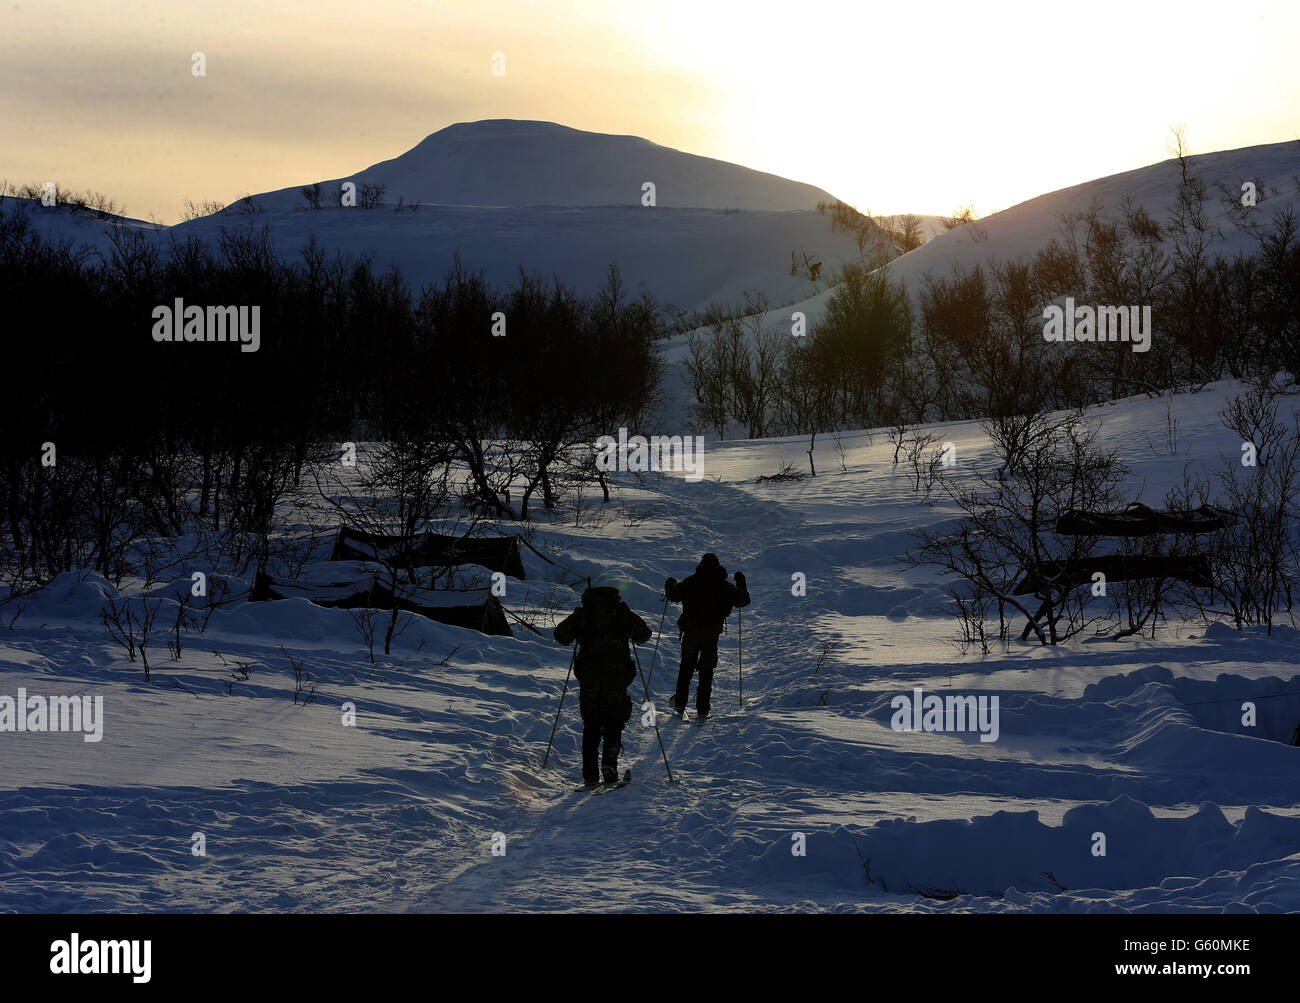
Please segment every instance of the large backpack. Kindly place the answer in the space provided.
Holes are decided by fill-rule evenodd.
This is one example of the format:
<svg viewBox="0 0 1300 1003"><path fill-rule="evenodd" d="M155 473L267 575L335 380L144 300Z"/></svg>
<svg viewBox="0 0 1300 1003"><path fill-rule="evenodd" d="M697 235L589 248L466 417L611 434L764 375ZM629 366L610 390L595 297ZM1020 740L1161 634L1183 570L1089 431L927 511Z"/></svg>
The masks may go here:
<svg viewBox="0 0 1300 1003"><path fill-rule="evenodd" d="M575 669L580 683L591 684L611 689L625 689L634 677L635 672L629 651L627 634L619 622L620 597L616 589L596 587L584 593L582 604L583 618L577 636L579 647Z"/></svg>

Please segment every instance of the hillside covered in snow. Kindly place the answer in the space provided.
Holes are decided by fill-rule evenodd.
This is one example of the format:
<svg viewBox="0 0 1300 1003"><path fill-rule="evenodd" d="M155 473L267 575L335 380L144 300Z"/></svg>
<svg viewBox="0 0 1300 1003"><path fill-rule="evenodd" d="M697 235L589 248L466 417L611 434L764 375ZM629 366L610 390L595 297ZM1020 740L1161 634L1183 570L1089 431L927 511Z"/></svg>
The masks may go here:
<svg viewBox="0 0 1300 1003"><path fill-rule="evenodd" d="M1110 220L1121 220L1126 202L1147 212L1152 219L1164 225L1175 206L1181 175L1179 160L1173 159L1107 177L1090 180L1037 197L949 231L940 230L923 246L897 258L887 266L890 276L915 292L929 276L948 279L955 271L1027 259L1053 242L1066 240L1068 220L1080 221L1095 209ZM1300 140L1187 156L1188 169L1204 185L1207 234L1206 256L1231 257L1254 250L1256 231L1267 229L1277 212L1300 213ZM782 317L801 309L812 319L821 315L832 289L781 310ZM1253 185L1253 205L1242 205L1246 181ZM1172 249L1173 240L1167 232L1159 244L1167 251Z"/></svg>
<svg viewBox="0 0 1300 1003"><path fill-rule="evenodd" d="M560 279L584 296L602 285L611 264L617 265L632 295L649 294L661 303L690 312L714 304L736 306L746 291L761 290L774 304L800 299L829 284L841 266L860 257L851 236L834 232L815 206L834 198L818 188L735 165L666 148L638 138L591 133L543 122L494 120L453 125L434 133L402 155L339 179L303 179L303 186L253 195L216 213L158 230L136 220L122 221L127 227L150 230L160 250L194 237L215 246L223 230L267 227L277 254L293 261L313 236L330 256L369 257L380 272L397 265L413 290L442 278L457 257L501 288L517 281L520 270ZM33 220L43 233L106 253L112 223L29 202ZM320 183L320 209L310 210L301 189ZM366 185L382 188L381 205L363 209ZM358 193L357 205L341 206L341 184L351 182ZM646 183L653 185L653 204L648 202Z"/></svg>
<svg viewBox="0 0 1300 1003"><path fill-rule="evenodd" d="M322 187L334 192L344 181L384 186L387 200L437 205L500 207L569 207L640 206L645 182L654 183L658 207L766 212L806 211L832 196L816 187L736 165L667 148L637 137L587 132L548 122L488 120L451 125L430 135L401 156L370 166L352 176L322 181ZM269 208L295 208L303 204L300 186L255 196Z"/></svg>

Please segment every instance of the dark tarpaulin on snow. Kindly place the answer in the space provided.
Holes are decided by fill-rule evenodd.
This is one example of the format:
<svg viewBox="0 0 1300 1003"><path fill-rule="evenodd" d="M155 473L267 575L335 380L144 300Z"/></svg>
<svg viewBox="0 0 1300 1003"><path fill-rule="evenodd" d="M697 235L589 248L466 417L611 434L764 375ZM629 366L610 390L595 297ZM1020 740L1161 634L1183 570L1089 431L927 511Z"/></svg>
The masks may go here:
<svg viewBox="0 0 1300 1003"><path fill-rule="evenodd" d="M470 564L501 572L518 580L525 580L525 571L520 554L520 544L517 536L464 538L427 532L417 535L413 541L405 541L400 536L374 534L344 526L338 529L330 561L375 561L394 568L447 567Z"/></svg>
<svg viewBox="0 0 1300 1003"><path fill-rule="evenodd" d="M1013 595L1040 594L1050 585L1074 587L1092 584L1094 573L1101 572L1108 583L1148 578L1165 578L1183 580L1199 587L1213 586L1207 555L1112 555L1075 560L1041 562L1016 585Z"/></svg>
<svg viewBox="0 0 1300 1003"><path fill-rule="evenodd" d="M371 576L358 581L336 582L276 581L264 573L258 573L248 601L255 602L303 598L321 607L349 609L366 608L386 610L399 609L440 623L472 629L488 635L513 636L499 600L487 590L453 591L436 591L399 587L396 595Z"/></svg>
<svg viewBox="0 0 1300 1003"><path fill-rule="evenodd" d="M1136 502L1117 512L1090 512L1082 510L1069 510L1058 517L1055 532L1060 535L1077 536L1113 536L1118 537L1176 533L1197 534L1223 529L1235 523L1237 517L1232 512L1206 504L1194 510L1176 511L1160 511Z"/></svg>

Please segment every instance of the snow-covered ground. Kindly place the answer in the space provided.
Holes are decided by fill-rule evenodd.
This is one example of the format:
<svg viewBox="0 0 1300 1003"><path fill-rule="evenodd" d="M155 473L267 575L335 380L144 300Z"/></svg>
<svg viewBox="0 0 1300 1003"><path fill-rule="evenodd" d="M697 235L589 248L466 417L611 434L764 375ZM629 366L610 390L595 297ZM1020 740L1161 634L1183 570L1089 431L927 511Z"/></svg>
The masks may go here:
<svg viewBox="0 0 1300 1003"><path fill-rule="evenodd" d="M755 604L743 612L744 708L737 703L737 617L723 639L713 721L700 725L664 717L678 652L670 611L650 684L675 782L667 783L654 731L635 714L624 735L632 786L597 796L574 792L580 726L573 691L566 700L548 770L540 766L568 665L568 650L519 628L512 640L421 622L371 667L349 614L290 600L222 609L173 661L157 641L150 684L96 621L111 586L91 575L58 580L0 638L0 694L103 696L103 736L0 732L0 910L402 911L657 910L1294 910L1300 907L1300 749L1285 744L1300 716L1300 645L1289 627L1266 634L1172 622L1155 640L1077 641L1054 649L1019 643L985 656L956 648L936 576L899 567L909 530L953 518L952 509L918 500L883 434L844 436L844 472L830 438L818 437L816 479L755 484L786 462L804 465L804 439L709 444L703 481L624 475L616 503L634 515L603 526L544 525L537 536L580 574L613 569L627 580L626 601L656 627L663 578L687 573L708 549L747 575ZM1238 445L1213 416L1236 387L1222 383L1172 402L1181 425L1176 456L1162 448L1166 402L1141 399L1096 408L1091 415L1134 470L1134 496L1155 504L1186 463L1206 467ZM998 739L891 728L893 697L923 692L999 698ZM958 448L959 471L993 464L990 446L972 422L937 427ZM284 645L318 683L314 702L297 707ZM1241 726L1242 701L1257 701L1259 725ZM807 596L791 595L794 574L807 576ZM505 605L524 601L512 581ZM191 852L201 832L207 855Z"/></svg>

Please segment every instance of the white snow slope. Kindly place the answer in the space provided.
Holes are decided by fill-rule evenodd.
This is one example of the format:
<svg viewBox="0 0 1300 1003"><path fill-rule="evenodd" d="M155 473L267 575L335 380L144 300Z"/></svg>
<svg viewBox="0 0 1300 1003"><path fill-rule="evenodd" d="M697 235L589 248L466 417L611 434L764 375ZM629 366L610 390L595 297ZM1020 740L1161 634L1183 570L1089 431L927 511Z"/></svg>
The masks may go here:
<svg viewBox="0 0 1300 1003"><path fill-rule="evenodd" d="M914 295L921 289L926 276L949 277L957 270L1028 258L1063 234L1062 217L1084 213L1096 206L1115 219L1125 198L1146 209L1162 226L1168 221L1181 177L1178 161L1171 160L1120 174L1093 180L1035 198L971 224L939 233L921 247L885 265L891 277L900 282ZM1223 204L1223 186L1240 196L1242 181L1254 180L1258 204L1246 214L1246 226L1268 231L1275 213L1289 209L1300 216L1300 142L1288 142L1192 156L1189 169L1204 181L1208 195L1207 212L1211 229L1207 249L1208 257L1255 253L1256 239L1230 216ZM671 339L663 350L666 363L664 415L687 414L694 403L686 386L684 365L689 332ZM821 319L837 286L831 285L796 303L772 299L773 307L762 318L763 328L789 332L794 313L802 313L810 325ZM1165 251L1173 247L1166 233Z"/></svg>
<svg viewBox="0 0 1300 1003"><path fill-rule="evenodd" d="M1174 159L1080 184L1031 199L987 218L946 233L889 264L890 275L915 289L923 275L949 276L955 266L967 269L990 260L1004 261L1031 255L1062 234L1062 216L1085 213L1095 205L1113 218L1120 218L1121 203L1126 197L1143 208L1163 227L1174 207L1181 179L1180 163ZM1253 181L1257 204L1246 212L1247 225L1267 228L1274 213L1287 208L1300 212L1300 140L1192 156L1188 158L1190 173L1200 178L1206 187L1208 222L1212 230L1208 254L1229 257L1256 248L1250 233L1238 227L1224 205L1225 191L1237 202L1243 197L1242 182ZM1167 234L1164 246L1173 246Z"/></svg>
<svg viewBox="0 0 1300 1003"><path fill-rule="evenodd" d="M1300 645L1289 627L1267 634L1172 622L1157 639L1012 646L987 656L956 650L933 573L899 569L908 530L954 517L945 506L920 503L883 436L846 438L845 473L828 438L819 438L815 480L754 484L786 461L803 463L803 440L709 444L703 481L622 474L614 519L604 526L544 525L536 541L582 575L605 568L625 576L627 602L656 627L663 578L688 573L705 549L747 573L755 603L743 613L744 709L737 704L737 617L723 639L713 720L700 726L664 716L678 649L669 612L650 684L675 782L666 782L654 731L634 715L624 735L632 786L596 796L577 792L579 722L572 688L563 708L549 769L540 766L568 667L568 650L518 628L512 640L421 622L371 667L348 614L293 600L226 608L172 660L155 639L152 682L107 637L96 615L113 588L93 575L66 576L36 598L0 640L0 694L102 695L105 725L98 744L74 734L0 733L0 910L531 911L535 910L1278 911L1300 909L1300 749L1285 744L1300 715ZM1133 495L1155 503L1186 464L1208 466L1237 446L1212 415L1237 388L1221 384L1172 402L1181 425L1175 456L1163 449L1164 401L1132 400L1097 409L1092 416L1134 469ZM892 729L890 699L920 686L928 693L1000 697L999 739ZM993 463L988 443L971 422L936 429L959 450L958 476ZM506 605L519 610L551 590L540 560L507 592ZM296 707L284 645L319 685L314 703ZM1260 706L1259 724L1241 726L1242 701ZM794 573L807 575L807 596L791 595ZM345 704L355 704L356 726L343 726ZM236 679L236 661L251 663L249 680ZM1093 855L1097 832L1106 835L1106 856ZM191 853L200 832L207 855Z"/></svg>
<svg viewBox="0 0 1300 1003"><path fill-rule="evenodd" d="M927 275L950 277L955 269L968 270L978 265L1028 258L1063 234L1062 217L1086 213L1095 206L1111 219L1118 219L1123 199L1129 198L1164 227L1174 205L1181 176L1176 159L1089 181L1037 197L954 230L939 233L921 247L887 264L888 273L915 293ZM1223 204L1225 188L1240 200L1243 182L1252 181L1256 187L1257 204L1245 214L1247 227L1268 230L1274 214L1288 208L1300 215L1300 140L1190 156L1188 169L1203 180L1208 195L1206 206L1210 229L1207 255L1229 257L1258 248L1249 230L1241 228ZM821 317L833 289L773 312L772 321L787 324L790 312L800 310L811 320ZM1172 248L1172 240L1166 232L1165 250Z"/></svg>
<svg viewBox="0 0 1300 1003"><path fill-rule="evenodd" d="M253 196L254 213L238 202L220 213L150 232L165 251L169 241L197 235L215 249L222 229L266 228L280 257L295 261L312 235L331 253L370 257L380 271L397 264L413 289L443 279L458 252L465 265L501 288L517 282L520 268L563 280L586 295L603 285L609 264L618 264L631 295L648 292L661 302L689 311L714 303L739 304L747 290L761 290L775 305L805 298L828 285L843 263L859 259L853 239L831 231L830 219L814 211L818 202L834 199L821 189L747 168L666 148L635 137L589 133L546 122L490 120L457 124L436 132L402 155L343 178L323 182L322 210L306 210L300 186ZM30 202L28 208L41 231L107 252L110 225ZM385 185L384 205L372 210L339 205L340 182ZM791 276L791 252L823 263L818 284L803 270ZM643 183L655 184L655 206L642 205ZM397 213L398 200L417 209ZM129 219L124 225L149 227Z"/></svg>

